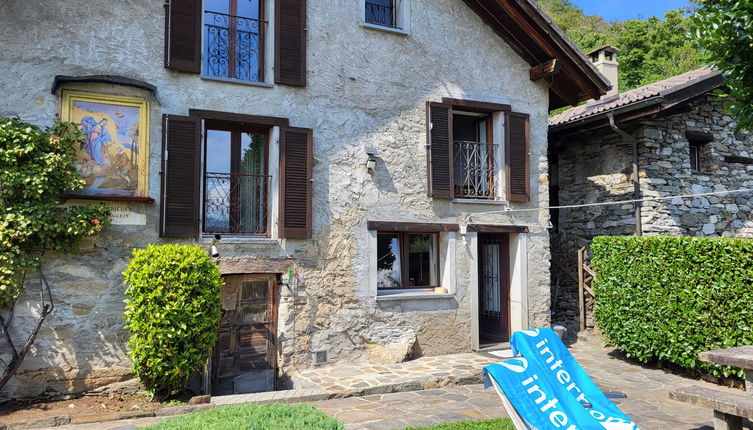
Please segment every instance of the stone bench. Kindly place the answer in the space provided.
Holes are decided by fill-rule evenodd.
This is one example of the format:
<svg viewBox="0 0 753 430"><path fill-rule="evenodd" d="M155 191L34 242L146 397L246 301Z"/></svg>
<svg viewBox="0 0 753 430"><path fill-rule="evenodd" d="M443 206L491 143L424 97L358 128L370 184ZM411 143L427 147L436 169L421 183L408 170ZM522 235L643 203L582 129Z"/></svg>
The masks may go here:
<svg viewBox="0 0 753 430"><path fill-rule="evenodd" d="M714 411L714 430L742 430L742 417L753 420L753 398L745 394L738 394L709 388L694 386L677 389L670 393L670 398L676 400L709 408Z"/></svg>
<svg viewBox="0 0 753 430"><path fill-rule="evenodd" d="M699 353L699 360L743 369L745 373L745 380L746 392L742 394L695 386L677 389L670 393L670 398L680 401L706 407L714 410L714 430L741 430L743 417L753 421L753 346L741 346Z"/></svg>

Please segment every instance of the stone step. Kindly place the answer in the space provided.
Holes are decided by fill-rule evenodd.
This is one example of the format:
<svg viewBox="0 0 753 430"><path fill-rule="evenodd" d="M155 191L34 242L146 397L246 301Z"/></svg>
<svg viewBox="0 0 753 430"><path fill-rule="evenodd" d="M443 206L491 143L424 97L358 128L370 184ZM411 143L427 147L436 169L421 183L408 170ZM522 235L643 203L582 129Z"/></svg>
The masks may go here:
<svg viewBox="0 0 753 430"><path fill-rule="evenodd" d="M753 398L743 393L737 394L737 393L696 386L690 386L676 389L670 393L669 397L674 400L701 406L727 414L748 418L753 420Z"/></svg>

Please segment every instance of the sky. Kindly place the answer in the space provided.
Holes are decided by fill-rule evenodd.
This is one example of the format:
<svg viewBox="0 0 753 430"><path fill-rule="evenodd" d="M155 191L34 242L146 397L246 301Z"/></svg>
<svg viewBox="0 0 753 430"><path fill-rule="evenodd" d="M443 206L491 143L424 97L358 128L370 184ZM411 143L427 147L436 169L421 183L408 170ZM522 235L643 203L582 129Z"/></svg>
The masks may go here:
<svg viewBox="0 0 753 430"><path fill-rule="evenodd" d="M623 20L636 18L640 15L645 18L655 15L659 17L663 17L664 11L690 5L688 0L571 0L573 4L583 9L586 14L591 15L602 15L606 21Z"/></svg>

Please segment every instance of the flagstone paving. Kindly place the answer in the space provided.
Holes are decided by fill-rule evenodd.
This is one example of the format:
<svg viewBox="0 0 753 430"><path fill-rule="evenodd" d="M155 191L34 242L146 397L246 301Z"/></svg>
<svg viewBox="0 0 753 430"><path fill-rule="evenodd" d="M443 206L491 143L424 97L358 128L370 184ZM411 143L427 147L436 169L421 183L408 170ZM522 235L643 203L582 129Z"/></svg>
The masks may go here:
<svg viewBox="0 0 753 430"><path fill-rule="evenodd" d="M298 388L315 388L334 393L347 393L355 390L361 394L381 394L389 392L405 391L481 382L481 368L500 359L486 354L465 353L433 357L423 357L409 362L385 365L357 364L349 366L331 366L308 369L293 377L293 385Z"/></svg>

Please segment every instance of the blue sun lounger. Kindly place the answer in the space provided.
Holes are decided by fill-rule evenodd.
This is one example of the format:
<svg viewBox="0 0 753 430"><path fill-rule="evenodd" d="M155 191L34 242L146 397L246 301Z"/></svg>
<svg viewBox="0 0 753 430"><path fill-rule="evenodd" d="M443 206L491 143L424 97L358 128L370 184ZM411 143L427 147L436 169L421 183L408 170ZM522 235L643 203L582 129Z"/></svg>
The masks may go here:
<svg viewBox="0 0 753 430"><path fill-rule="evenodd" d="M510 340L515 358L484 367L483 374L485 385L494 387L518 430L545 430L554 429L577 430L638 430L638 426L608 399L577 363L553 330L545 329L517 331Z"/></svg>

